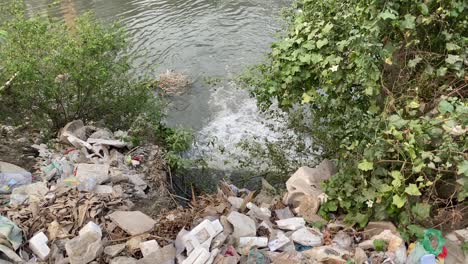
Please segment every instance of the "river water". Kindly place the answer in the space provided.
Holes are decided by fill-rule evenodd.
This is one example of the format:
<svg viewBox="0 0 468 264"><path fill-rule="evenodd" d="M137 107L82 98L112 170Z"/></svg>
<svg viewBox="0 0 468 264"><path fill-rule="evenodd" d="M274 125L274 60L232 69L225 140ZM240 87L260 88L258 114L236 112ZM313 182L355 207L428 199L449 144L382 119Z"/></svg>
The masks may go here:
<svg viewBox="0 0 468 264"><path fill-rule="evenodd" d="M181 125L194 131L198 142L189 153L193 158L202 155L212 156L210 166L225 167L224 158L217 147L208 146L210 142L215 142L219 146L232 151L240 140L249 137L266 137L273 141L277 135L266 125L267 121L258 113L254 98L250 98L247 92L239 89L230 79L234 77L246 67L261 61L282 25L280 15L281 9L289 5L291 0L58 0L56 5L50 6L51 0L27 0L27 9L29 13L39 13L61 18L67 23L74 23L76 16L86 11L93 11L97 16L105 21L122 21L128 30L129 39L131 43L131 52L137 56L135 66L138 71L156 67L155 77L160 73L169 69L188 74L194 82L192 88L182 96L170 98L167 122L171 125ZM215 85L208 85L206 79L219 78L223 80Z"/></svg>

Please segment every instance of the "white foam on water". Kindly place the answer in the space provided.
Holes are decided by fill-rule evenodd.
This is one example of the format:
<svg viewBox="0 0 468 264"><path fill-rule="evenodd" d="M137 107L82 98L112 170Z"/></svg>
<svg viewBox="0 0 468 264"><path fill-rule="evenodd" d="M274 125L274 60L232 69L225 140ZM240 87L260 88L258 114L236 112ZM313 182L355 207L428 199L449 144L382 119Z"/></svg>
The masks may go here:
<svg viewBox="0 0 468 264"><path fill-rule="evenodd" d="M282 136L271 127L279 127L283 126L282 122L268 119L260 112L257 106L255 98L250 97L248 91L238 88L234 82L229 82L222 86L217 88L210 96L209 103L211 109L212 117L204 127L196 134L196 145L189 155L193 158L202 157L209 157L208 164L210 168L223 169L230 169L236 162L229 159L231 155L228 155L220 149L224 149L235 156L245 154L237 146L242 140L249 139L266 139L271 142L275 142Z"/></svg>

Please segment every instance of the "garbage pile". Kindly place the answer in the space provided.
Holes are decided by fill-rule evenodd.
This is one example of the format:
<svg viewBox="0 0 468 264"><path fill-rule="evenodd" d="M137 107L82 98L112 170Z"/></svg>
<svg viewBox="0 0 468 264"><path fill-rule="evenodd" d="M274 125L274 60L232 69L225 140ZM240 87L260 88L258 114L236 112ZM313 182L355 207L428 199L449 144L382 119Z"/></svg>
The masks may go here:
<svg viewBox="0 0 468 264"><path fill-rule="evenodd" d="M320 188L320 183L335 174L334 165L327 159L315 168L301 167L286 181L287 193L281 193L263 179L261 191L257 192L239 188L226 182L220 182L217 194L194 197L187 207L161 212L152 217L151 212L137 211L138 201L152 199L151 192L161 193L164 188L165 174L158 169L156 154L142 154L136 150L124 151L126 144L116 133L85 126L80 121L69 123L62 131L59 140L73 146L56 153L44 145L35 146L39 153L38 171L31 174L10 166L6 175L0 166L0 173L14 180L0 182L6 192L11 191L8 204L0 209L0 263L11 262L77 264L96 263L131 264L135 263L182 264L205 264L332 263L340 264L351 263L392 263L396 264L411 263L467 263L467 259L460 247L468 238L468 229L455 231L443 237L439 231L431 229L425 231L423 240L407 245L391 222L370 222L364 230L357 230L337 220L329 223L316 214L327 197Z"/></svg>

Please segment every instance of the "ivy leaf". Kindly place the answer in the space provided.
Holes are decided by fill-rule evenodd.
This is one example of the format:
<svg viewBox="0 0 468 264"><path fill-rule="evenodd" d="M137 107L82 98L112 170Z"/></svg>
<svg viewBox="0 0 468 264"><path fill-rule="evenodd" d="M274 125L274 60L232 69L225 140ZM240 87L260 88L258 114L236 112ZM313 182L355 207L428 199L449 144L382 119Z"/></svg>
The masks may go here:
<svg viewBox="0 0 468 264"><path fill-rule="evenodd" d="M302 104L305 104L311 102L313 98L309 95L307 93L303 93L302 98Z"/></svg>
<svg viewBox="0 0 468 264"><path fill-rule="evenodd" d="M413 68L420 62L423 61L421 60L423 59L418 56L416 56L416 57L408 62L408 67Z"/></svg>
<svg viewBox="0 0 468 264"><path fill-rule="evenodd" d="M447 68L445 67L439 67L441 68L437 69L437 76L441 76L439 77L445 76L447 72Z"/></svg>
<svg viewBox="0 0 468 264"><path fill-rule="evenodd" d="M322 33L327 34L325 33L331 32L329 31L333 28L333 24L329 23L327 23L322 30Z"/></svg>
<svg viewBox="0 0 468 264"><path fill-rule="evenodd" d="M447 58L445 60L448 64L452 64L452 65L463 60L462 59L460 56L456 55L449 54Z"/></svg>
<svg viewBox="0 0 468 264"><path fill-rule="evenodd" d="M453 43L448 42L450 43L446 43L446 48L448 51L452 51L460 49L460 46L457 45Z"/></svg>
<svg viewBox="0 0 468 264"><path fill-rule="evenodd" d="M387 10L386 11L379 14L379 17L383 19L384 20L389 19L393 20L397 18L396 15Z"/></svg>
<svg viewBox="0 0 468 264"><path fill-rule="evenodd" d="M418 188L416 184L409 184L409 186L405 188L405 192L410 195L416 196L420 196L421 194L421 193Z"/></svg>
<svg viewBox="0 0 468 264"><path fill-rule="evenodd" d="M466 160L463 161L463 162L457 165L458 170L457 173L461 175L461 174L465 174L463 175L468 176L468 161Z"/></svg>
<svg viewBox="0 0 468 264"><path fill-rule="evenodd" d="M412 206L411 210L413 214L416 218L417 220L422 221L426 219L430 216L431 206L430 204L426 203L416 203L416 204Z"/></svg>
<svg viewBox="0 0 468 264"><path fill-rule="evenodd" d="M363 171L369 171L373 169L373 163L368 161L365 158L363 161L358 164L358 168Z"/></svg>
<svg viewBox="0 0 468 264"><path fill-rule="evenodd" d="M421 226L412 224L407 227L409 232L412 236L414 236L419 239L422 239L424 236L424 230L426 230L422 227Z"/></svg>
<svg viewBox="0 0 468 264"><path fill-rule="evenodd" d="M401 22L402 27L406 29L414 29L415 27L415 21L416 17L412 15L408 14L407 13L404 17L406 18Z"/></svg>
<svg viewBox="0 0 468 264"><path fill-rule="evenodd" d="M448 102L449 101L443 100L439 103L438 111L443 114L447 113L451 113L455 110L454 109L453 105Z"/></svg>
<svg viewBox="0 0 468 264"><path fill-rule="evenodd" d="M401 128L407 124L409 122L403 119L398 115L392 115L387 119L389 120L389 124L395 126L395 128Z"/></svg>
<svg viewBox="0 0 468 264"><path fill-rule="evenodd" d="M419 6L419 8L422 14L424 15L428 15L429 11L427 5L423 3L420 3Z"/></svg>
<svg viewBox="0 0 468 264"><path fill-rule="evenodd" d="M316 44L317 48L319 49L328 44L328 39L321 39L317 41Z"/></svg>
<svg viewBox="0 0 468 264"><path fill-rule="evenodd" d="M398 207L396 208L402 208L406 202L406 197L401 197L398 195L394 195L393 197L393 201L392 203Z"/></svg>

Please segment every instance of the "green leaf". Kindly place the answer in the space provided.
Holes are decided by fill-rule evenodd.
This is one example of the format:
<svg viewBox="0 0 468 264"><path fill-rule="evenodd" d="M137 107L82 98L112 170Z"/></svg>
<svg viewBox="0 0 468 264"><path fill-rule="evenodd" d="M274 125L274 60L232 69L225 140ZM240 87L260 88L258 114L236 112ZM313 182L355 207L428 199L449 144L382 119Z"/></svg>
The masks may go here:
<svg viewBox="0 0 468 264"><path fill-rule="evenodd" d="M389 19L393 20L397 18L397 16L389 11L387 10L379 14L379 17L383 19L384 20Z"/></svg>
<svg viewBox="0 0 468 264"><path fill-rule="evenodd" d="M392 115L388 118L389 124L390 125L392 125L399 129L406 125L409 122L403 119L398 115Z"/></svg>
<svg viewBox="0 0 468 264"><path fill-rule="evenodd" d="M437 76L441 76L439 77L445 76L447 72L447 68L445 67L439 67L441 68L437 69Z"/></svg>
<svg viewBox="0 0 468 264"><path fill-rule="evenodd" d="M305 104L311 102L313 98L309 95L307 93L303 93L302 98L302 102L300 103Z"/></svg>
<svg viewBox="0 0 468 264"><path fill-rule="evenodd" d="M424 230L426 230L422 227L421 226L412 224L413 225L408 225L408 230L411 235L414 236L419 239L423 239L424 235Z"/></svg>
<svg viewBox="0 0 468 264"><path fill-rule="evenodd" d="M452 64L452 65L458 62L461 62L462 60L462 58L460 56L456 55L449 54L447 58L445 60L448 64Z"/></svg>
<svg viewBox="0 0 468 264"><path fill-rule="evenodd" d="M409 186L405 188L405 192L410 195L416 196L420 196L421 194L421 193L418 188L416 184L409 184Z"/></svg>
<svg viewBox="0 0 468 264"><path fill-rule="evenodd" d="M376 251L386 251L386 249L387 243L383 240L379 239L375 239L373 242L373 245Z"/></svg>
<svg viewBox="0 0 468 264"><path fill-rule="evenodd" d="M406 18L401 22L402 27L406 29L414 29L415 27L415 23L416 17L412 15L408 14L407 13L404 17Z"/></svg>
<svg viewBox="0 0 468 264"><path fill-rule="evenodd" d="M416 203L416 204L412 206L411 210L413 214L416 218L417 220L422 221L426 220L430 215L431 207L431 205L427 203Z"/></svg>
<svg viewBox="0 0 468 264"><path fill-rule="evenodd" d="M396 205L398 209L399 208L402 208L406 202L406 197L400 197L399 195L395 195L393 196L393 200L392 204Z"/></svg>
<svg viewBox="0 0 468 264"><path fill-rule="evenodd" d="M413 68L420 62L423 61L421 60L423 59L418 56L416 56L416 57L408 62L408 67Z"/></svg>
<svg viewBox="0 0 468 264"><path fill-rule="evenodd" d="M327 32L328 34L333 27L333 24L329 23L327 23L322 30L322 33L326 34Z"/></svg>
<svg viewBox="0 0 468 264"><path fill-rule="evenodd" d="M468 161L466 160L464 160L464 161L457 165L458 170L457 173L461 175L464 174L466 176L468 176Z"/></svg>
<svg viewBox="0 0 468 264"><path fill-rule="evenodd" d="M365 158L363 161L358 164L358 168L363 171L369 171L373 169L373 163L368 161Z"/></svg>
<svg viewBox="0 0 468 264"><path fill-rule="evenodd" d="M460 48L461 47L453 43L448 42L450 43L446 43L446 49L449 51L459 50Z"/></svg>
<svg viewBox="0 0 468 264"><path fill-rule="evenodd" d="M445 100L442 100L439 104L438 111L443 114L448 113L452 113L454 110L454 108L452 104Z"/></svg>
<svg viewBox="0 0 468 264"><path fill-rule="evenodd" d="M422 14L424 15L428 15L429 13L429 11L427 5L423 3L420 3L419 6L419 8Z"/></svg>
<svg viewBox="0 0 468 264"><path fill-rule="evenodd" d="M321 39L317 41L316 44L317 48L319 49L328 44L328 39Z"/></svg>

